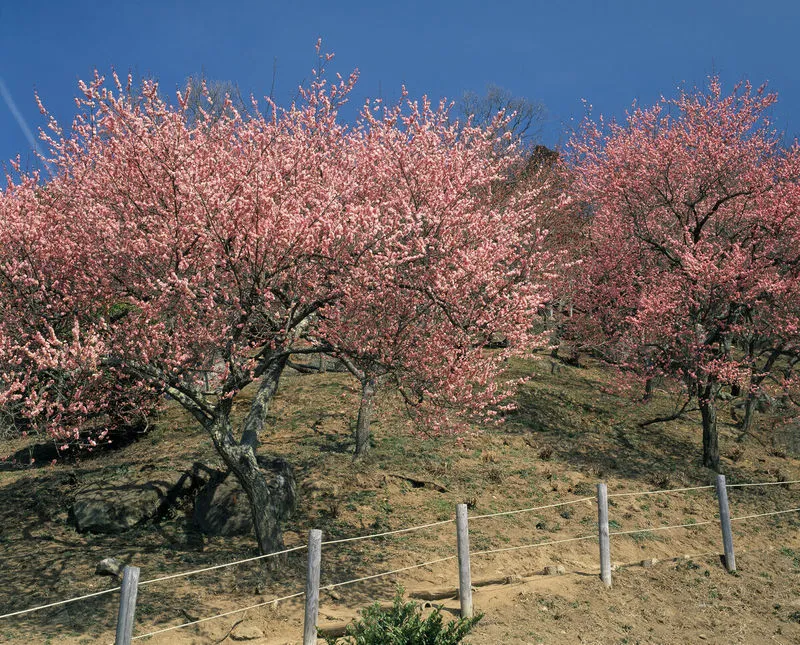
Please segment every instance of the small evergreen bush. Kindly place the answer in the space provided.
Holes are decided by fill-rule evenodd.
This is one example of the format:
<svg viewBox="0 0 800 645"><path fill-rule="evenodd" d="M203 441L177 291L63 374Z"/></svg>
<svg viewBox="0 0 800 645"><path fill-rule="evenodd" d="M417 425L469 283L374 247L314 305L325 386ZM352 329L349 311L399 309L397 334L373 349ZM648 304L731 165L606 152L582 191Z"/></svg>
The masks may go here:
<svg viewBox="0 0 800 645"><path fill-rule="evenodd" d="M450 621L445 625L440 611L437 607L428 617L423 619L420 606L416 603L403 601L403 589L398 587L392 606L387 609L382 609L377 602L361 611L361 618L347 626L344 638L325 637L327 645L458 645L484 614L479 614L471 618L460 618Z"/></svg>

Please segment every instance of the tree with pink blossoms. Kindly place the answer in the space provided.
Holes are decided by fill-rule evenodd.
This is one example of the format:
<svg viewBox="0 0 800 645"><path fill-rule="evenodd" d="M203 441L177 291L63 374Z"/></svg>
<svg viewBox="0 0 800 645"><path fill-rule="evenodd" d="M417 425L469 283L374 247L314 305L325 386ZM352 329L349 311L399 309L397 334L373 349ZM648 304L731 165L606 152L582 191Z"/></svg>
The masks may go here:
<svg viewBox="0 0 800 645"><path fill-rule="evenodd" d="M513 392L513 384L500 384L496 378L509 355L529 350L535 338L530 334L532 317L547 295L539 282L552 256L542 251L544 236L538 225L545 206L540 192L528 185L512 193L501 190L503 178L519 159L513 155L500 159L495 152L493 131L501 131L507 117L499 114L490 129L449 123L447 105L443 102L435 109L425 101L387 108L367 104L353 142L360 162L356 171L357 205L372 212L376 235L368 252L354 266L340 299L321 311L318 330L361 383L362 393L355 435L355 455L362 456L368 449L370 421L376 388L387 382L398 388L409 410L438 430L454 430L465 415L481 422L495 417L499 405ZM485 349L492 339L503 336L507 348L489 353ZM372 113L382 109L379 119Z"/></svg>
<svg viewBox="0 0 800 645"><path fill-rule="evenodd" d="M188 120L185 94L174 107L162 99L154 82L135 95L117 77L110 88L100 76L82 87L81 112L67 136L53 122L50 143L54 179L44 182L34 176L11 181L0 196L0 406L11 406L30 423L43 418L52 434L68 440L124 421L120 413L154 408L165 393L189 411L209 434L218 453L249 496L260 551L269 552L282 546L280 524L270 509L272 495L256 449L282 372L292 354L341 353L378 376L390 376L414 409L442 403L455 412L491 416L512 390L497 381L506 356L528 344L530 322L544 296L539 273L547 258L539 249L536 202L523 196L496 205L491 188L513 160L490 155L497 137L493 129L449 127L445 107L407 101L377 118L369 104L355 129L339 123L338 113L357 77L330 84L320 74L302 94L302 104L244 117L230 104ZM240 426L234 429L230 412L244 387L259 384ZM492 334L502 334L514 344L503 353L487 354L482 348ZM200 370L213 370L213 393L207 391Z"/></svg>
<svg viewBox="0 0 800 645"><path fill-rule="evenodd" d="M616 363L637 369L645 378L662 373L679 378L697 402L702 416L704 466L719 470L717 403L723 385L743 385L757 391L778 358L797 354L800 295L800 203L797 180L800 175L800 151L796 143L784 150L766 115L777 96L744 83L725 95L717 78L711 78L707 91L682 92L676 100L663 100L650 109L634 108L623 124L587 121L569 146L576 198L585 202L592 213L580 300L580 331Z"/></svg>

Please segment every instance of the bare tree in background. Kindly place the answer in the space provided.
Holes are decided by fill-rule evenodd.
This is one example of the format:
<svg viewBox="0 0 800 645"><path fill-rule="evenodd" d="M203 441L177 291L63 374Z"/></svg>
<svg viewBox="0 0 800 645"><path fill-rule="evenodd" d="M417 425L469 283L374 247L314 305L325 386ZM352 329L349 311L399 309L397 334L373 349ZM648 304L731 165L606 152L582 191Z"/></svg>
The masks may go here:
<svg viewBox="0 0 800 645"><path fill-rule="evenodd" d="M493 84L489 84L486 89L486 93L482 95L470 91L464 94L459 105L459 116L465 120L472 116L474 125L489 125L500 109L512 117L503 130L512 134L512 141L520 142L524 148L528 148L532 151L541 134L546 113L544 105L540 102L533 101L523 97L515 97L509 90Z"/></svg>
<svg viewBox="0 0 800 645"><path fill-rule="evenodd" d="M190 89L187 106L188 121L191 125L201 118L201 111L205 111L211 115L213 122L219 119L225 111L226 98L230 99L233 108L243 115L248 114L248 109L237 84L231 81L210 80L206 75L204 71L188 77L184 89Z"/></svg>

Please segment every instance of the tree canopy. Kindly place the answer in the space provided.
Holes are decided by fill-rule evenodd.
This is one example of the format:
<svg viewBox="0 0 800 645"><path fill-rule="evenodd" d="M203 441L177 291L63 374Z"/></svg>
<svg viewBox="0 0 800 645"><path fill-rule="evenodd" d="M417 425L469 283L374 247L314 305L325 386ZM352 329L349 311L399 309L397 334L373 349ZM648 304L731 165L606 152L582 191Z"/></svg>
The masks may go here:
<svg viewBox="0 0 800 645"><path fill-rule="evenodd" d="M704 430L704 464L719 468L715 403L724 384L759 385L766 354L797 353L800 297L800 195L800 147L783 148L766 115L777 96L744 83L725 96L718 79L712 78L706 91L684 92L649 109L635 107L623 124L587 121L570 146L575 198L590 206L589 246L581 270L582 334L620 364L627 364L647 374L677 375L700 404Z"/></svg>
<svg viewBox="0 0 800 645"><path fill-rule="evenodd" d="M530 322L547 292L540 275L548 262L537 220L540 201L534 190L496 200L493 189L516 159L492 154L505 122L501 116L491 126L459 128L449 123L446 105L404 99L392 108L367 102L355 128L341 123L337 114L356 81L356 73L331 85L321 73L301 94L301 102L282 111L268 101L269 113L241 114L229 98L220 111L196 113L184 92L170 105L149 80L137 96L115 75L110 87L100 75L82 86L82 112L67 135L54 122L50 146L55 178L43 182L36 174L10 181L0 197L0 406L13 406L27 422L42 421L53 435L68 440L124 422L126 414L152 409L165 393L184 406L209 433L219 453L249 494L261 551L280 546L280 528L260 511L270 496L254 451L281 373L291 354L341 353L390 375L411 408L423 411L432 405L491 418L511 391L497 380L506 357L530 346ZM239 429L232 428L231 406L244 387L255 381L260 385ZM510 348L488 354L483 347L497 333L511 340ZM207 391L199 370L212 370L213 393ZM452 425L428 414L443 429Z"/></svg>

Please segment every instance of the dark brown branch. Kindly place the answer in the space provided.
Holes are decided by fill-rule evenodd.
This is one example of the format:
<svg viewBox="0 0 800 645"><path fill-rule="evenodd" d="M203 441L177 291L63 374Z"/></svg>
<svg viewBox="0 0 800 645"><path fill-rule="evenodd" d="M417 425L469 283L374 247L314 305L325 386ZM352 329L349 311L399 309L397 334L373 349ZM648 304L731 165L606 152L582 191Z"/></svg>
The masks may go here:
<svg viewBox="0 0 800 645"><path fill-rule="evenodd" d="M693 397L689 397L680 410L673 414L661 417L658 417L638 424L639 428L643 428L653 424L667 422L675 420L683 416L687 412L696 411L696 409L688 409L689 404L693 401Z"/></svg>

